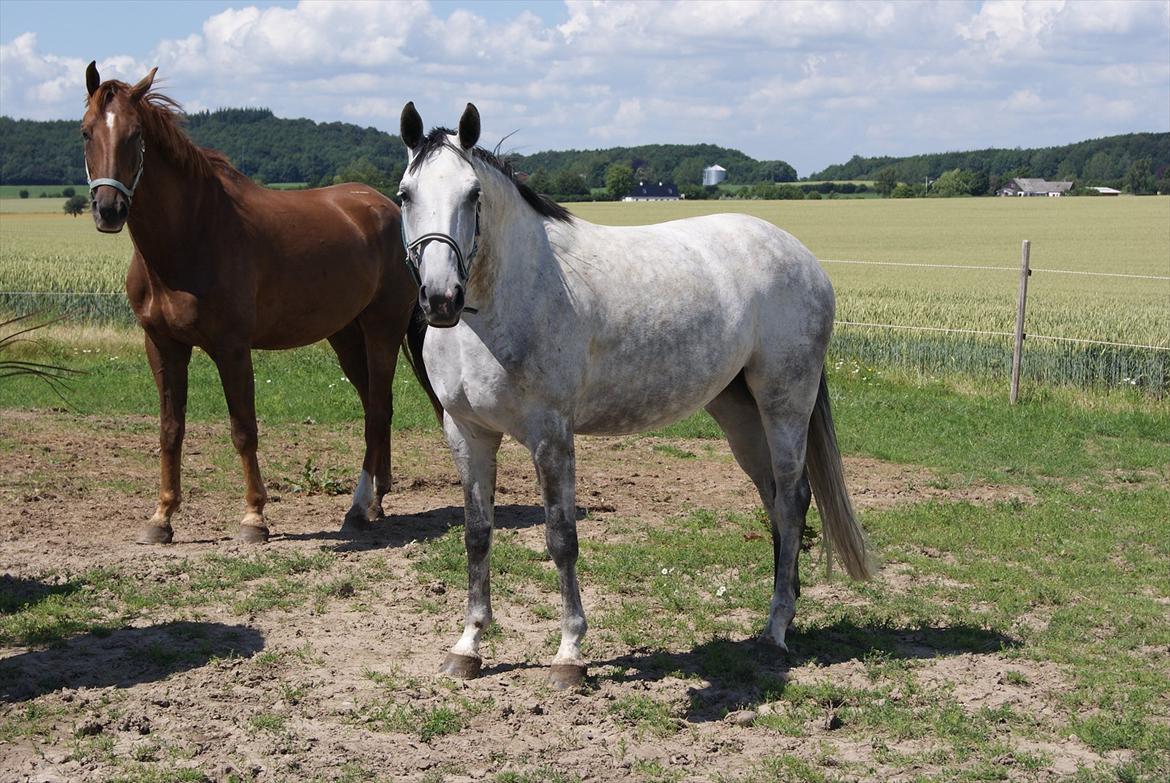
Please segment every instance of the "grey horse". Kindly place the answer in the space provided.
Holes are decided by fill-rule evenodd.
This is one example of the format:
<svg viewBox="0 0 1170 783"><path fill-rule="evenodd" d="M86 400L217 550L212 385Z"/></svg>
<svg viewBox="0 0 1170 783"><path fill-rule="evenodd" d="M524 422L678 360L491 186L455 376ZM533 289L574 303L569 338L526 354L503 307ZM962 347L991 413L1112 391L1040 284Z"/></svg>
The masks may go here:
<svg viewBox="0 0 1170 783"><path fill-rule="evenodd" d="M792 236L763 220L728 213L637 227L604 227L585 222L521 184L495 156L477 146L481 117L469 103L455 132L439 127L425 135L421 118L411 102L401 113L401 136L409 151L400 189L407 260L419 284L420 305L430 325L423 352L432 385L444 409L444 430L464 488L469 585L465 630L442 664L442 671L463 678L479 674L481 637L491 620L489 556L493 523L497 452L504 432L529 448L545 502L547 547L559 573L562 607L561 641L549 673L554 687L574 687L582 682L587 668L579 647L587 629L575 568L577 553L574 434L627 434L664 426L705 407L723 429L736 459L755 484L770 519L774 551L774 591L762 639L781 649L795 612L798 555L807 510L814 493L824 524L824 539L853 578L868 578L874 567L846 491L823 369L834 316L834 296L829 280L812 253Z"/></svg>

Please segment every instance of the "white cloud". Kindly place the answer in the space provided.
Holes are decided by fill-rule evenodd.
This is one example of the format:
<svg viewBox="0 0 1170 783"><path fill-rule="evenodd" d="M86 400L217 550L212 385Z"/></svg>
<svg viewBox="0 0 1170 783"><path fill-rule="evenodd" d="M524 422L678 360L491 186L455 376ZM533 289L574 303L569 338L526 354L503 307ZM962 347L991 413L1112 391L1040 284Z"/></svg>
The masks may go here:
<svg viewBox="0 0 1170 783"><path fill-rule="evenodd" d="M302 2L294 7L254 7L244 4L211 16L196 30L178 30L141 52L122 52L98 62L103 76L136 81L155 63L166 90L191 108L266 104L280 116L349 121L395 131L402 103L415 100L428 123L452 125L468 99L480 105L487 141L521 128L509 142L524 151L631 143L711 141L740 148L756 157L789 159L802 174L857 154L905 154L949 148L1054 143L1116 132L1169 129L1170 121L1170 2L903 2L566 2L564 23L550 25L528 10L500 19L473 3L444 15L425 2ZM84 92L84 59L41 50L34 31L0 42L0 111L17 117L77 117ZM1031 116L1040 106L1048 115L1042 127Z"/></svg>

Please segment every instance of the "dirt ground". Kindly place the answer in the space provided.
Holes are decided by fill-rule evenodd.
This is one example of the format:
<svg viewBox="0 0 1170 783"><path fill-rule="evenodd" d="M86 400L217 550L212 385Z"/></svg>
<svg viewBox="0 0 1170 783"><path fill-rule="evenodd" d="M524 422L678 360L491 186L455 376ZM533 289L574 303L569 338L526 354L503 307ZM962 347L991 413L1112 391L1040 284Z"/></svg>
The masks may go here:
<svg viewBox="0 0 1170 783"><path fill-rule="evenodd" d="M47 648L0 648L0 715L9 721L36 708L48 732L0 736L0 781L106 781L140 765L198 769L210 780L364 779L371 772L392 780L490 780L511 771L539 781L559 772L585 780L733 780L758 773L765 758L788 753L845 779L906 780L933 772L931 762L899 765L899 754L929 759L922 746L879 747L839 728L826 713L793 737L755 724L741 711L750 695L697 675L693 650L671 651L670 673L662 673L642 650L611 648L591 663L592 684L580 693L555 692L546 685L547 640L558 621L536 616L523 601L495 596L496 621L508 631L489 645L482 677L466 684L437 676L436 668L461 628L464 585L423 582L413 565L419 549L462 519L461 490L438 434L396 434L394 490L385 500L388 517L367 534L338 533L348 496L291 492L288 477L315 449L359 461L357 429L305 424L268 428L262 435L262 463L273 491L270 552L333 552L357 570L380 558L383 577L373 588L373 607L344 600L240 615L228 604L151 614L109 634L84 634ZM176 563L216 553L229 558L250 551L230 539L241 509L236 466L226 460L226 424L190 425L184 462L187 492L170 547L131 544L135 529L152 511L157 471L154 420L4 411L0 423L0 571L7 584L56 585L91 569L112 569L149 585L168 578ZM588 512L580 524L581 538L604 537L611 519L662 527L688 507L750 511L759 500L722 442L590 437L578 441L578 504ZM948 689L970 710L1009 703L1043 716L1067 684L1058 668L992 652L943 654L909 631L903 641L921 679ZM950 496L981 503L1013 496L1028 501L1026 490L964 485L957 488L918 468L849 459L847 470L856 504L864 509ZM497 524L533 549L543 546L539 496L526 451L508 440L501 451ZM371 730L362 707L386 692L388 678L396 700L423 711L452 703L467 704L463 729L422 740L417 732ZM758 666L791 683L850 682L866 677L861 661L809 659L757 649ZM1020 739L1049 760L1044 769L1009 772L1009 777L1047 780L1102 761L1072 737L1053 747ZM673 732L656 732L622 720L613 705L641 695L672 705ZM584 585L586 612L619 599ZM905 578L895 563L879 579ZM784 705L752 705L758 717Z"/></svg>

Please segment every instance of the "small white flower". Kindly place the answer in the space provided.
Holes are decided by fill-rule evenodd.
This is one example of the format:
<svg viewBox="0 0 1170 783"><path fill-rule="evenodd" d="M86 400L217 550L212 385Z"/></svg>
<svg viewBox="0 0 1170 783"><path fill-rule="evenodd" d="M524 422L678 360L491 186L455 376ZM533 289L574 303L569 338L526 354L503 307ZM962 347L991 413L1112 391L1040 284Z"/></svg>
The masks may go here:
<svg viewBox="0 0 1170 783"><path fill-rule="evenodd" d="M716 597L721 597L725 594L726 590L726 586L720 586L716 592Z"/></svg>

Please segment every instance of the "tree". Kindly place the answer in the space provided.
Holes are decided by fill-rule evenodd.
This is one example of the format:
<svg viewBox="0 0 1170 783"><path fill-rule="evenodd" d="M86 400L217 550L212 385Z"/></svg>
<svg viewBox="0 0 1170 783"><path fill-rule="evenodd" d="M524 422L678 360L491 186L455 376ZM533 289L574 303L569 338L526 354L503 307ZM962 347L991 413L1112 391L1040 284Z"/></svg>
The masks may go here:
<svg viewBox="0 0 1170 783"><path fill-rule="evenodd" d="M606 169L605 180L605 187L610 197L616 201L629 194L633 187L633 170L628 164L616 163L611 165ZM694 197L688 195L688 199Z"/></svg>
<svg viewBox="0 0 1170 783"><path fill-rule="evenodd" d="M89 205L88 199L82 195L74 195L65 201L63 208L64 212L75 217L85 212Z"/></svg>
<svg viewBox="0 0 1170 783"><path fill-rule="evenodd" d="M540 194L550 194L552 185L549 176L543 168L539 168L531 174L525 184L533 191Z"/></svg>
<svg viewBox="0 0 1170 783"><path fill-rule="evenodd" d="M1095 153L1085 164L1082 175L1084 181L1094 183L1103 183L1115 179L1119 173L1115 159L1109 152L1102 150Z"/></svg>
<svg viewBox="0 0 1170 783"><path fill-rule="evenodd" d="M704 158L692 156L682 159L674 168L672 173L673 181L679 186L689 184L702 185L703 172L707 164Z"/></svg>
<svg viewBox="0 0 1170 783"><path fill-rule="evenodd" d="M361 156L343 167L334 178L334 184L340 184L346 182L360 182L379 189L387 186L386 178L382 171L366 156Z"/></svg>
<svg viewBox="0 0 1170 783"><path fill-rule="evenodd" d="M25 199L29 198L30 193L27 189L23 189L19 191L19 196L21 199Z"/></svg>
<svg viewBox="0 0 1170 783"><path fill-rule="evenodd" d="M765 180L771 182L792 182L797 180L797 174L794 168L786 162L781 160L773 160L769 161L761 161L757 167L756 172L756 177L761 180Z"/></svg>
<svg viewBox="0 0 1170 783"><path fill-rule="evenodd" d="M874 188L882 197L887 197L891 195L898 183L897 171L892 166L888 166L876 172Z"/></svg>
<svg viewBox="0 0 1170 783"><path fill-rule="evenodd" d="M942 197L948 197L978 195L986 186L986 181L981 185L978 175L974 172L956 168L945 172L933 183L931 190L932 194Z"/></svg>
<svg viewBox="0 0 1170 783"><path fill-rule="evenodd" d="M569 170L556 173L552 179L552 189L556 195L589 195L590 189L580 175Z"/></svg>
<svg viewBox="0 0 1170 783"><path fill-rule="evenodd" d="M65 187L62 191L62 195L67 198L70 198L74 196L76 192L73 187Z"/></svg>
<svg viewBox="0 0 1170 783"><path fill-rule="evenodd" d="M1148 157L1135 160L1129 167L1124 177L1124 187L1126 191L1136 195L1144 195L1153 194L1155 187L1154 178L1151 169L1151 161Z"/></svg>

